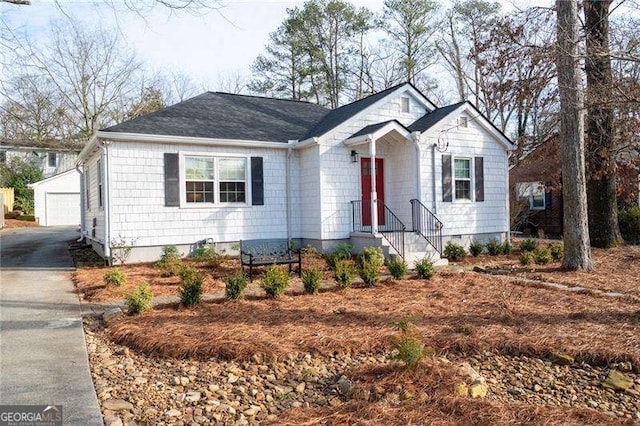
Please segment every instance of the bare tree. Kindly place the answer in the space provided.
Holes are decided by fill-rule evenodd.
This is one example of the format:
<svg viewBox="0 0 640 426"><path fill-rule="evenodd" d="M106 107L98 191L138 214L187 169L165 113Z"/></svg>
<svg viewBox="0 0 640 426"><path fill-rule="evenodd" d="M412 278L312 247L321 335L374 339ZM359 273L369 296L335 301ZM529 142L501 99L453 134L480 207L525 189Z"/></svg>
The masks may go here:
<svg viewBox="0 0 640 426"><path fill-rule="evenodd" d="M42 76L51 82L64 102L66 112L75 124L77 133L84 137L90 136L102 126L109 123L108 111L119 100L135 89L131 84L141 71L141 64L132 52L125 47L117 32L109 32L100 29L87 30L75 23L53 25L48 44L35 47L27 40L18 41L17 51L19 52L21 64L31 72Z"/></svg>
<svg viewBox="0 0 640 426"><path fill-rule="evenodd" d="M588 229L585 168L583 100L579 58L578 14L576 1L556 0L557 20L557 52L556 61L558 72L558 81L561 107L560 140L562 157L564 227L564 236L565 250L562 265L563 269L591 271L593 267Z"/></svg>
<svg viewBox="0 0 640 426"><path fill-rule="evenodd" d="M247 87L248 77L239 70L229 72L219 73L214 84L216 90L228 93L237 94L241 94L245 92Z"/></svg>

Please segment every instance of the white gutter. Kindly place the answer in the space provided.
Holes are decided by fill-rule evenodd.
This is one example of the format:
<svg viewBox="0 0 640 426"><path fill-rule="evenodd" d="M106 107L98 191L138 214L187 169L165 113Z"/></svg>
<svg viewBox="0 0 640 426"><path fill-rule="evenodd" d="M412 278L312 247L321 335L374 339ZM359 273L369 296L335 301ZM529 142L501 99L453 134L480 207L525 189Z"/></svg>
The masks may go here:
<svg viewBox="0 0 640 426"><path fill-rule="evenodd" d="M319 143L319 138L318 137L314 137L298 142L292 147L296 149L302 148L305 148L312 145L318 145Z"/></svg>
<svg viewBox="0 0 640 426"><path fill-rule="evenodd" d="M97 138L94 134L89 140L79 154L77 159L76 161L76 165L80 165L87 156L97 147L99 147L97 143Z"/></svg>
<svg viewBox="0 0 640 426"><path fill-rule="evenodd" d="M416 153L416 165L417 171L416 184L417 194L416 199L422 201L422 196L421 163L421 153L419 143L421 134L419 131L411 132L411 136L413 140Z"/></svg>

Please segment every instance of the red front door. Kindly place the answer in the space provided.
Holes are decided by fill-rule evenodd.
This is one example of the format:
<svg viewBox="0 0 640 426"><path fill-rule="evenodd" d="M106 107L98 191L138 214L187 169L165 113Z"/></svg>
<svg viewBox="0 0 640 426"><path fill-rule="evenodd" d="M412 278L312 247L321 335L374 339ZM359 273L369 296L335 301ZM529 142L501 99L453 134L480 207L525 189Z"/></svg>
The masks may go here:
<svg viewBox="0 0 640 426"><path fill-rule="evenodd" d="M371 158L361 158L361 177L362 199L362 220L364 226L371 226L371 195L372 187ZM378 216L378 225L385 225L384 210L384 172L383 159L378 158L375 160L376 166L376 184Z"/></svg>

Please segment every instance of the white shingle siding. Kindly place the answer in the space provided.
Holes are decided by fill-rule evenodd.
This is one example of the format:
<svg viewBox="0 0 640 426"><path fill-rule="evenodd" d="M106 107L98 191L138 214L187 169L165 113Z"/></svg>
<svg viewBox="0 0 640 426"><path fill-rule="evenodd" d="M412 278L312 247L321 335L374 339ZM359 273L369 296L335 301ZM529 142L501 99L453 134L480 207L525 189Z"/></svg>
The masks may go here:
<svg viewBox="0 0 640 426"><path fill-rule="evenodd" d="M286 213L286 150L194 146L125 142L114 142L110 148L110 170L112 178L110 187L111 235L116 238L119 234L128 241L134 241L136 246L160 246L174 244L191 244L206 238L212 238L216 242L227 242L258 238L285 238L287 234ZM203 208L181 207L165 207L164 178L164 153L204 153L217 156L227 154L263 157L264 189L264 206L214 206ZM247 199L251 189L250 181L246 185Z"/></svg>
<svg viewBox="0 0 640 426"><path fill-rule="evenodd" d="M432 128L422 136L420 145L422 154L422 200L429 209L433 209L431 146L440 139L449 143L445 152L435 151L435 206L436 214L444 222L443 235L462 235L507 232L506 182L508 170L506 149L472 118L468 116L468 128L455 127L457 116ZM462 201L442 202L442 154L468 158L484 157L484 184L485 202ZM474 196L475 180L472 172L472 197Z"/></svg>
<svg viewBox="0 0 640 426"><path fill-rule="evenodd" d="M99 206L97 173L98 171L97 165L98 159L102 159L102 151L97 151L84 161L84 173L89 172L88 176L89 186L89 210L85 209L84 222L87 235L97 242L104 243L105 229L105 213L103 208ZM96 219L95 236L93 236L93 222L94 218ZM104 161L102 161L103 166L104 168Z"/></svg>

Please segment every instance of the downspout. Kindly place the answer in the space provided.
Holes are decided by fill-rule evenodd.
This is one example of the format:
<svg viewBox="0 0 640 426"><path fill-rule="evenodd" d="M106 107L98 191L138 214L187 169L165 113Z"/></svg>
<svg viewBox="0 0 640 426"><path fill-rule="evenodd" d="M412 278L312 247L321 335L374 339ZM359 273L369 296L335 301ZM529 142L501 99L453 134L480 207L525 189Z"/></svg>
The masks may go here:
<svg viewBox="0 0 640 426"><path fill-rule="evenodd" d="M511 193L509 183L510 185L509 178L509 161L510 153L511 152L507 151L507 155L505 161L506 162L505 169L507 170L506 177L506 241L511 243L510 222L510 195Z"/></svg>
<svg viewBox="0 0 640 426"><path fill-rule="evenodd" d="M112 264L110 244L110 214L109 191L109 182L108 177L109 165L108 146L112 143L108 141L100 141L96 138L95 143L101 150L104 158L102 170L103 194L104 232L104 254L109 265Z"/></svg>
<svg viewBox="0 0 640 426"><path fill-rule="evenodd" d="M85 218L86 203L85 196L86 198L85 180L85 176L84 171L80 170L79 164L76 164L75 167L76 171L80 174L80 187L81 209L81 217L80 232L80 236L77 242L82 242L86 235L86 222L85 224L86 216Z"/></svg>
<svg viewBox="0 0 640 426"><path fill-rule="evenodd" d="M291 216L292 218L291 209L291 157L293 154L293 150L290 146L287 150L286 159L286 220L287 236L287 240L291 240L292 237ZM294 143L298 141L289 141L289 143Z"/></svg>
<svg viewBox="0 0 640 426"><path fill-rule="evenodd" d="M417 172L416 181L416 187L417 191L416 198L421 201L422 199L422 186L421 163L422 165L421 157L421 153L420 149L419 144L421 133L417 131L412 133L412 138L414 142L414 146L416 151L416 169L417 167L416 174Z"/></svg>
<svg viewBox="0 0 640 426"><path fill-rule="evenodd" d="M431 161L432 165L432 206L433 214L437 214L437 206L436 193L437 195L436 186L436 145L435 143L431 145L432 151L432 157Z"/></svg>

